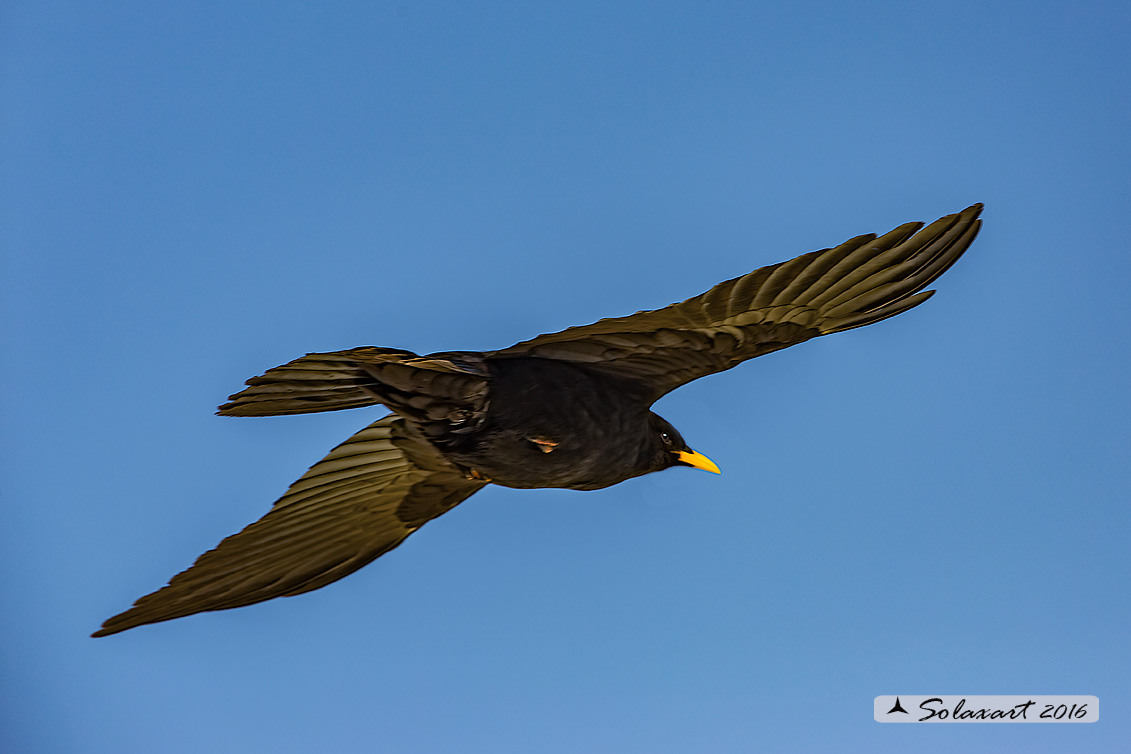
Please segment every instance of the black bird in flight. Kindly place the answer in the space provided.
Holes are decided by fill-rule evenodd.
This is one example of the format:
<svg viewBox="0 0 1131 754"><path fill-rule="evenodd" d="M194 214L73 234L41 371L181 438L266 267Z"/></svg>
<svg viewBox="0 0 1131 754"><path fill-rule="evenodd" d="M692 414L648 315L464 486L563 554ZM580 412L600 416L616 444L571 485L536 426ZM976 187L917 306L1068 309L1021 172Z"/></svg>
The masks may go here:
<svg viewBox="0 0 1131 754"><path fill-rule="evenodd" d="M916 307L934 293L923 290L962 256L980 228L980 203L928 225L907 223L878 238L870 234L732 279L681 303L540 336L499 351L438 353L422 356L403 350L373 347L307 355L253 378L217 412L224 416L267 416L327 411L383 404L393 412L350 437L296 481L263 518L224 540L160 590L139 599L132 608L106 621L95 637L202 612L237 607L314 590L346 576L393 549L424 524L445 513L489 483L518 488L598 489L673 466L690 466L718 473L715 463L690 448L677 430L649 408L661 396L691 381L816 337L874 323Z"/></svg>

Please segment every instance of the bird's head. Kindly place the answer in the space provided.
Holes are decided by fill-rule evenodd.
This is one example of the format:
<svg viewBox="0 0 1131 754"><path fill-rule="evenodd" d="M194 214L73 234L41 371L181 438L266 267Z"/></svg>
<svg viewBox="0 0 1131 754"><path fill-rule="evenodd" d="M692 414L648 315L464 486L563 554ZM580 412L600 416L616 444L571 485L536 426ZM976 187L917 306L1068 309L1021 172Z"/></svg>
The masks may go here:
<svg viewBox="0 0 1131 754"><path fill-rule="evenodd" d="M691 449L676 429L668 421L653 413L649 413L649 444L650 471L656 471L676 466L688 466L715 473L721 473L717 465L707 457Z"/></svg>

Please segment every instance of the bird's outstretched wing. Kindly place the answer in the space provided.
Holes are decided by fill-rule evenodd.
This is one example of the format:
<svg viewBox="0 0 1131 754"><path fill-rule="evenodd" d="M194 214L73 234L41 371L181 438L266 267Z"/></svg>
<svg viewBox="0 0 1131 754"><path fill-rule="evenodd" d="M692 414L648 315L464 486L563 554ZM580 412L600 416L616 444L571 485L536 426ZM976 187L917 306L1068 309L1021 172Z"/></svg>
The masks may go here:
<svg viewBox="0 0 1131 754"><path fill-rule="evenodd" d="M352 573L397 546L424 523L443 514L481 488L486 483L466 479L458 469L443 458L408 421L394 414L377 421L339 445L290 487L265 516L199 557L193 566L173 578L167 586L138 600L131 609L106 621L93 637L105 636L146 624L164 621L206 611L227 609L314 590Z"/></svg>
<svg viewBox="0 0 1131 754"><path fill-rule="evenodd" d="M721 283L699 296L662 308L546 334L487 355L491 358L539 357L579 363L636 383L654 400L692 380L736 366L743 361L823 335L871 324L909 310L929 298L934 291L921 292L961 257L979 230L982 204L976 204L959 213L948 215L923 228L923 223L907 223L878 238L872 234L858 236L834 248L817 251Z"/></svg>

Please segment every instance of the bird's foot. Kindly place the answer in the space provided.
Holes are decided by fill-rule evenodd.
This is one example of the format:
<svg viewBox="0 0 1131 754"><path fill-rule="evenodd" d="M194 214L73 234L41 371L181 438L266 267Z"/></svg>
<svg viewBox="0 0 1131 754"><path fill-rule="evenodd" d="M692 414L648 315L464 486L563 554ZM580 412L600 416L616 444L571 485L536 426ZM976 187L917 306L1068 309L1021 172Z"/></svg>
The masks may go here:
<svg viewBox="0 0 1131 754"><path fill-rule="evenodd" d="M528 437L530 442L536 445L541 452L546 453L550 453L558 446L558 442L542 436Z"/></svg>
<svg viewBox="0 0 1131 754"><path fill-rule="evenodd" d="M475 469L469 469L464 471L464 477L470 480L489 482L491 481L491 479L477 470Z"/></svg>

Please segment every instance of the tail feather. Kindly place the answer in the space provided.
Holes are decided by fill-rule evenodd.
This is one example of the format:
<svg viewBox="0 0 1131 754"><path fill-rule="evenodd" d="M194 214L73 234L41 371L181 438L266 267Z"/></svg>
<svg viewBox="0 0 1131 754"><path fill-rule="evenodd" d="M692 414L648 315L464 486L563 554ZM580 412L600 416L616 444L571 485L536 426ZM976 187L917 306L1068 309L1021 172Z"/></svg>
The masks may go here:
<svg viewBox="0 0 1131 754"><path fill-rule="evenodd" d="M246 389L230 397L230 402L220 406L217 413L223 416L264 416L308 413L363 407L380 403L415 422L426 432L466 431L478 425L487 401L487 368L481 354L455 352L419 356L409 351L372 347L362 347L344 351L309 354L248 380Z"/></svg>
<svg viewBox="0 0 1131 754"><path fill-rule="evenodd" d="M416 354L407 351L370 347L364 347L344 351L310 354L269 370L265 374L248 379L246 389L229 397L229 401L218 408L217 415L246 417L301 414L371 406L381 402L376 381L361 365L366 361L397 361L417 358Z"/></svg>

